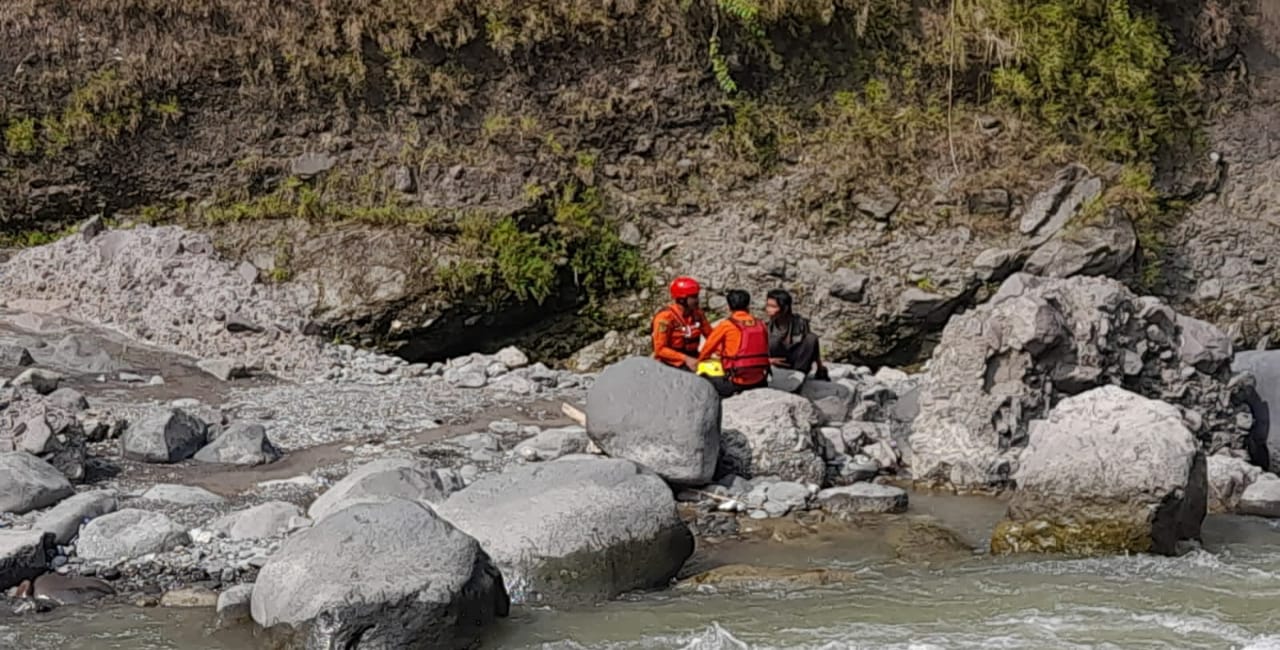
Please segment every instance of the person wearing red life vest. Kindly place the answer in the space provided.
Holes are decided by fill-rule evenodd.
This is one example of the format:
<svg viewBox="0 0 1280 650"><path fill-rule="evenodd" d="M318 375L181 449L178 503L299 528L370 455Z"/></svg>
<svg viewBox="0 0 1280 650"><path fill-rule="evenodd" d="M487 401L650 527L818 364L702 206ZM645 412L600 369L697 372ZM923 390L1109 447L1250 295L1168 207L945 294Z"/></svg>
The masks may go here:
<svg viewBox="0 0 1280 650"><path fill-rule="evenodd" d="M750 297L746 291L732 290L725 295L731 314L712 331L697 358L699 363L715 356L719 358L724 371L724 377L708 377L722 398L726 398L751 389L767 387L770 367L768 330L766 324L749 313Z"/></svg>
<svg viewBox="0 0 1280 650"><path fill-rule="evenodd" d="M656 360L672 367L692 371L696 369L698 352L702 339L712 333L711 325L699 305L700 284L692 278L682 276L673 280L670 286L670 292L673 302L655 315L652 325L653 356Z"/></svg>

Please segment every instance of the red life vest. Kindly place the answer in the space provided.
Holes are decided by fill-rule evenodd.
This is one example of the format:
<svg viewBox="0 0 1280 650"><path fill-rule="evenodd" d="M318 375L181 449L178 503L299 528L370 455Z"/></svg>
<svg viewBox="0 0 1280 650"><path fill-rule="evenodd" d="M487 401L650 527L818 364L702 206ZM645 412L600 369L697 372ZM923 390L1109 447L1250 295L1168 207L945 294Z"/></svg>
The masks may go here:
<svg viewBox="0 0 1280 650"><path fill-rule="evenodd" d="M763 322L757 319L752 325L745 325L731 318L728 320L739 330L740 342L737 350L733 356L722 356L722 366L727 374L734 383L749 386L761 383L767 378L770 365L768 331Z"/></svg>

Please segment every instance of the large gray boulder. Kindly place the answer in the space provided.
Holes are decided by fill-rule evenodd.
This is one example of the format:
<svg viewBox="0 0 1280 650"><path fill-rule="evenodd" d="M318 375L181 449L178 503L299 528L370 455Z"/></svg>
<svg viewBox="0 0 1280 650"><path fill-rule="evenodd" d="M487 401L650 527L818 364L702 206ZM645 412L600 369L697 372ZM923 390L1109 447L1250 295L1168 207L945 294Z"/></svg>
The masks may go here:
<svg viewBox="0 0 1280 650"><path fill-rule="evenodd" d="M138 421L130 424L122 440L122 453L126 458L147 463L174 463L190 458L207 443L207 427L204 422L180 409L174 408L164 408L150 412Z"/></svg>
<svg viewBox="0 0 1280 650"><path fill-rule="evenodd" d="M163 552L191 542L185 529L162 513L133 509L125 509L93 519L81 529L77 550L79 556L89 561L113 562L125 558L135 558L151 553Z"/></svg>
<svg viewBox="0 0 1280 650"><path fill-rule="evenodd" d="M77 494L66 499L41 515L33 528L54 534L57 544L68 544L78 535L81 525L87 521L115 511L118 507L117 496L115 490L95 490Z"/></svg>
<svg viewBox="0 0 1280 650"><path fill-rule="evenodd" d="M724 401L722 460L721 474L735 474L748 478L760 476L775 476L785 481L822 484L827 467L821 455L822 446L818 429L825 418L811 401L802 396L771 389L759 389L746 392Z"/></svg>
<svg viewBox="0 0 1280 650"><path fill-rule="evenodd" d="M687 485L703 485L710 482L714 475L720 443L721 408L719 396L709 382L691 373L673 369L652 359L635 357L609 367L595 381L589 391L586 410L588 434L606 454L644 465L672 483Z"/></svg>
<svg viewBox="0 0 1280 650"><path fill-rule="evenodd" d="M302 512L295 504L279 501L272 501L240 511L232 513L215 521L211 526L212 530L226 535L233 540L259 539L273 537L288 531L291 523L295 518L302 517Z"/></svg>
<svg viewBox="0 0 1280 650"><path fill-rule="evenodd" d="M912 473L916 480L962 488L990 488L1007 484L1028 441L1030 422L1044 418L1060 400L1100 386L1113 385L1178 406L1207 453L1247 447L1252 423L1246 398L1253 391L1231 371L1215 327L1180 316L1157 298L1135 296L1120 283L1105 278L1085 277L1052 280L1019 273L1009 278L989 302L952 319L945 328L920 389L918 414L911 426Z"/></svg>
<svg viewBox="0 0 1280 650"><path fill-rule="evenodd" d="M1065 399L1053 410L1047 420L1034 422L1029 443L1014 478L1017 485L1005 520L994 529L991 548L996 553L1039 552L1085 554L1144 552L1171 555L1189 550L1200 538L1200 527L1206 513L1208 494L1205 457L1194 435L1186 427L1179 409L1111 385Z"/></svg>
<svg viewBox="0 0 1280 650"><path fill-rule="evenodd" d="M445 518L480 541L502 571L514 601L548 604L591 603L634 590L666 586L693 551L693 537L677 513L671 489L655 474L628 460L575 455L546 463L517 466L504 473L483 478L453 495L436 509Z"/></svg>
<svg viewBox="0 0 1280 650"><path fill-rule="evenodd" d="M0 530L0 593L24 581L36 577L47 571L47 553L53 549L54 541L52 535L38 531L22 531Z"/></svg>
<svg viewBox="0 0 1280 650"><path fill-rule="evenodd" d="M453 483L442 478L438 472L424 463L408 458L385 458L376 460L356 468L315 500L308 509L308 516L317 521L353 503L399 498L422 501L434 505L447 498L453 487Z"/></svg>
<svg viewBox="0 0 1280 650"><path fill-rule="evenodd" d="M1262 444L1266 458L1265 468L1275 471L1280 470L1280 350L1268 350L1264 351L1247 351L1236 354L1232 363L1233 369L1238 372L1247 372L1253 375L1258 399L1254 402L1252 411L1256 436ZM1273 429L1272 422L1278 423Z"/></svg>
<svg viewBox="0 0 1280 650"><path fill-rule="evenodd" d="M200 462L250 466L266 464L279 460L282 454L268 439L265 427L259 424L243 422L236 422L230 426L215 439L195 454L194 459Z"/></svg>
<svg viewBox="0 0 1280 650"><path fill-rule="evenodd" d="M72 495L74 491L70 483L65 476L50 464L25 452L0 453L0 512L23 514L30 511L48 507Z"/></svg>
<svg viewBox="0 0 1280 650"><path fill-rule="evenodd" d="M0 452L24 451L47 461L73 481L80 481L85 474L86 438L85 432L73 409L67 407L59 393L70 389L60 389L49 396L26 390L14 391L7 407L0 409Z"/></svg>
<svg viewBox="0 0 1280 650"><path fill-rule="evenodd" d="M297 648L404 649L468 648L476 643L481 633L498 617L508 614L509 604L502 577L480 545L418 501L395 499L352 505L288 539L260 571L252 593L250 606L252 617L280 646Z"/></svg>

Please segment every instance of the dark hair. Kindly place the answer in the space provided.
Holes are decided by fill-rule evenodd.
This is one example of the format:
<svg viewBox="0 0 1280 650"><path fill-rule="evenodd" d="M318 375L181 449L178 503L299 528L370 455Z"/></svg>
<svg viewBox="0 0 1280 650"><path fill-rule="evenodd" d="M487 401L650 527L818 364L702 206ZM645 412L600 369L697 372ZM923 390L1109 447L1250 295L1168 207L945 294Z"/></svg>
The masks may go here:
<svg viewBox="0 0 1280 650"><path fill-rule="evenodd" d="M781 289L774 289L767 292L767 299L774 300L782 311L786 313L791 313L793 302L792 296L788 291Z"/></svg>
<svg viewBox="0 0 1280 650"><path fill-rule="evenodd" d="M750 304L750 296L748 292L736 289L730 290L725 295L728 306L732 311L739 311L746 310Z"/></svg>

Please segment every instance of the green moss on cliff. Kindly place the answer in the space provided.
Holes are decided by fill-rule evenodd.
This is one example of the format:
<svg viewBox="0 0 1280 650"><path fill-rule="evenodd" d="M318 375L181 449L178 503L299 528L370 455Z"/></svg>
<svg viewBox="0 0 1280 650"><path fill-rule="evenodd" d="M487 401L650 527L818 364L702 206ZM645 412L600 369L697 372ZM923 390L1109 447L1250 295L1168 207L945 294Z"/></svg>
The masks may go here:
<svg viewBox="0 0 1280 650"><path fill-rule="evenodd" d="M565 280L584 292L591 306L618 292L643 287L651 281L651 273L637 249L620 241L615 223L608 218L598 191L571 183L553 196L534 195L539 199L538 213L550 218L537 226L534 219L520 220L510 215L493 222L478 215L459 221L456 258L438 271L439 282L452 297L484 296L498 304L510 297L520 301L544 302Z"/></svg>

